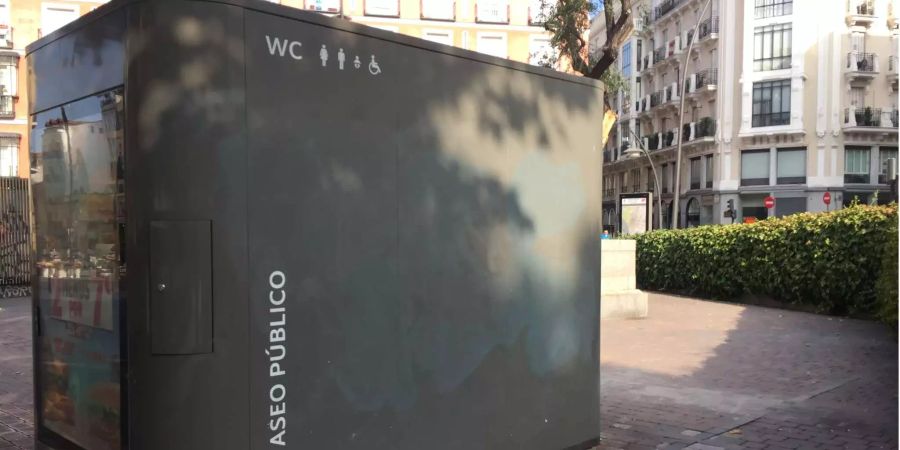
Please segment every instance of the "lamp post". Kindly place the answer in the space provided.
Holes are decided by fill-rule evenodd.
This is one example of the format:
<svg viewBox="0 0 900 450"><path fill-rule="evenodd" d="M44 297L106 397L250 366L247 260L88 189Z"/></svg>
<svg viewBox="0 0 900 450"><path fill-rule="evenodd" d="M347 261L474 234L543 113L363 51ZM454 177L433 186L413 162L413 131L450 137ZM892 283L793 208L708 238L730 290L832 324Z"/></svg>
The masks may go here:
<svg viewBox="0 0 900 450"><path fill-rule="evenodd" d="M687 70L694 41L698 38L699 26L707 10L710 6L712 0L707 0L702 11L699 15L693 31L693 36L690 40L687 50L684 57L684 61L681 73L681 80L675 80L679 82L680 96L680 101L677 132L677 141L675 177L672 223L672 228L677 228L680 211L679 207L680 191L683 126L685 95L685 84L683 80L687 75Z"/></svg>
<svg viewBox="0 0 900 450"><path fill-rule="evenodd" d="M642 142L629 127L629 130L634 138L635 141L638 142L638 147L630 146L622 154L628 158L636 158L641 156L642 154L647 156L655 179L655 191L661 191L660 180L649 152L647 151ZM663 227L662 217L661 196L659 192L655 192L657 201L658 229Z"/></svg>

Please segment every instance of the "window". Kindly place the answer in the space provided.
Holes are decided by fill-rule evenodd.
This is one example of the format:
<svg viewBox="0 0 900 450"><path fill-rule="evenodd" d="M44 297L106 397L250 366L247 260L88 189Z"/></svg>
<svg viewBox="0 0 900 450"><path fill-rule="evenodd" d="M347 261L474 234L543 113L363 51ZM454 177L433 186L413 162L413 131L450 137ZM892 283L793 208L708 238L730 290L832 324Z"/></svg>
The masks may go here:
<svg viewBox="0 0 900 450"><path fill-rule="evenodd" d="M891 158L895 159L894 164L897 164L898 152L898 147L881 147L879 152L880 162L879 166L880 168L878 184L888 184L890 180L887 179L887 168L886 161Z"/></svg>
<svg viewBox="0 0 900 450"><path fill-rule="evenodd" d="M696 227L700 225L700 204L697 198L693 198L688 201L686 212L686 226L689 228Z"/></svg>
<svg viewBox="0 0 900 450"><path fill-rule="evenodd" d="M545 23L547 16L551 9L553 4L551 0L531 0L529 8L529 25L539 25Z"/></svg>
<svg viewBox="0 0 900 450"><path fill-rule="evenodd" d="M642 42L639 38L636 42L636 53L638 61L638 68L639 72L642 68L640 59L642 58ZM639 80L638 82L638 86L640 84Z"/></svg>
<svg viewBox="0 0 900 450"><path fill-rule="evenodd" d="M633 192L640 192L640 169L633 169L630 175Z"/></svg>
<svg viewBox="0 0 900 450"><path fill-rule="evenodd" d="M714 155L707 155L705 158L705 164L706 168L705 175L706 176L705 181L705 187L709 189L713 188L714 170Z"/></svg>
<svg viewBox="0 0 900 450"><path fill-rule="evenodd" d="M806 148L793 148L789 149L777 149L777 184L802 184L806 183Z"/></svg>
<svg viewBox="0 0 900 450"><path fill-rule="evenodd" d="M769 150L750 150L741 152L741 186L770 185L769 174L769 158L770 154Z"/></svg>
<svg viewBox="0 0 900 450"><path fill-rule="evenodd" d="M506 0L481 0L476 3L476 22L499 23L509 23L508 12L508 4Z"/></svg>
<svg viewBox="0 0 900 450"><path fill-rule="evenodd" d="M654 174L651 167L646 168L646 184L648 192L655 192L655 186L656 182Z"/></svg>
<svg viewBox="0 0 900 450"><path fill-rule="evenodd" d="M429 41L438 43L446 45L453 45L453 30L427 30L423 30L422 38Z"/></svg>
<svg viewBox="0 0 900 450"><path fill-rule="evenodd" d="M665 193L669 192L669 168L668 164L663 164L661 169L662 173L661 179L662 187L662 192Z"/></svg>
<svg viewBox="0 0 900 450"><path fill-rule="evenodd" d="M397 26L372 24L371 27L379 29L396 33L399 33L399 27Z"/></svg>
<svg viewBox="0 0 900 450"><path fill-rule="evenodd" d="M121 125L123 111L122 90L93 96L34 115L30 142L33 173L31 179L34 201L35 262L46 268L41 277L46 282L35 283L34 300L38 306L35 319L42 330L35 343L36 399L35 408L43 411L36 426L41 434L51 431L70 442L60 448L81 448L73 443L106 449L121 449L123 372L121 362L124 301L120 287L125 285L126 253L123 247L126 233L123 129L106 127L106 123ZM93 405L86 408L65 406L61 414L59 399L94 399ZM84 330L78 339L71 339L72 329ZM82 295L89 289L97 293L89 298Z"/></svg>
<svg viewBox="0 0 900 450"><path fill-rule="evenodd" d="M620 192L624 193L628 192L626 181L626 174L627 173L623 172L619 174L619 184Z"/></svg>
<svg viewBox="0 0 900 450"><path fill-rule="evenodd" d="M364 14L370 16L395 17L399 17L400 14L399 9L399 0L364 0Z"/></svg>
<svg viewBox="0 0 900 450"><path fill-rule="evenodd" d="M771 70L786 69L790 67L791 54L792 26L791 22L786 24L777 24L759 27L755 27L754 38L754 71L766 71Z"/></svg>
<svg viewBox="0 0 900 450"><path fill-rule="evenodd" d="M690 189L700 189L701 185L701 158L697 157L690 160Z"/></svg>
<svg viewBox="0 0 900 450"><path fill-rule="evenodd" d="M623 46L621 55L622 65L622 73L623 77L627 79L631 77L632 71L632 65L631 58L632 54L631 43L629 42Z"/></svg>
<svg viewBox="0 0 900 450"><path fill-rule="evenodd" d="M438 20L451 21L455 20L455 0L421 0L421 16L423 19Z"/></svg>
<svg viewBox="0 0 900 450"><path fill-rule="evenodd" d="M845 147L845 168L844 183L869 183L870 155L870 148L866 147L851 147Z"/></svg>
<svg viewBox="0 0 900 450"><path fill-rule="evenodd" d="M851 105L857 108L862 108L864 104L865 94L865 87L855 87L851 87L849 97L850 105Z"/></svg>
<svg viewBox="0 0 900 450"><path fill-rule="evenodd" d="M306 0L306 8L309 10L331 13L337 13L341 11L341 0Z"/></svg>
<svg viewBox="0 0 900 450"><path fill-rule="evenodd" d="M477 50L478 52L502 58L507 58L508 53L507 44L507 38L505 33L479 33L477 39Z"/></svg>
<svg viewBox="0 0 900 450"><path fill-rule="evenodd" d="M549 66L555 65L556 53L550 43L550 37L543 35L533 35L530 37L529 48L529 63L534 65Z"/></svg>
<svg viewBox="0 0 900 450"><path fill-rule="evenodd" d="M0 24L5 25L10 25L10 15L9 0L0 0Z"/></svg>
<svg viewBox="0 0 900 450"><path fill-rule="evenodd" d="M4 95L5 96L0 96L0 118L14 118L15 116L14 104L13 97Z"/></svg>
<svg viewBox="0 0 900 450"><path fill-rule="evenodd" d="M74 5L47 3L43 3L41 14L41 35L47 35L73 21L79 17L78 6Z"/></svg>
<svg viewBox="0 0 900 450"><path fill-rule="evenodd" d="M759 19L763 18L780 16L792 14L792 8L793 0L755 0L755 18Z"/></svg>
<svg viewBox="0 0 900 450"><path fill-rule="evenodd" d="M760 127L780 125L788 125L790 122L790 80L779 80L775 81L758 82L753 84L752 127Z"/></svg>
<svg viewBox="0 0 900 450"><path fill-rule="evenodd" d="M17 72L18 56L0 56L0 96L17 96Z"/></svg>
<svg viewBox="0 0 900 450"><path fill-rule="evenodd" d="M5 136L0 137L0 176L5 177L13 177L17 176L18 166L19 137Z"/></svg>

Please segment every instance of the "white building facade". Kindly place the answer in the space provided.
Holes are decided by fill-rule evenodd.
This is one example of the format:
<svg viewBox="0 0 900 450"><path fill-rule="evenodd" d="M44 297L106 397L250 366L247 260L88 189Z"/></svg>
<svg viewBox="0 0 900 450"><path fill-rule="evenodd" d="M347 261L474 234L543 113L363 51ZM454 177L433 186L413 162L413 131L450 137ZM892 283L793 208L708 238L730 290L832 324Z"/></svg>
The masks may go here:
<svg viewBox="0 0 900 450"><path fill-rule="evenodd" d="M729 200L736 207L735 221L749 221L801 212L839 208L855 199L862 202L887 202L888 190L883 161L897 157L897 94L898 0L712 0L710 9L700 17L705 0L646 1L635 4L636 32L620 51L619 69L632 81L630 90L617 105L620 121L604 155L604 226L615 231L617 196L622 193L650 191L663 196L663 224L669 224L675 183L675 149L679 132L683 140L680 195L680 227L732 222L724 213ZM661 189L656 189L648 158L626 159L621 155L633 131L650 151L661 180ZM686 86L683 127L678 127L679 82ZM684 57L692 40L688 68L684 71ZM774 208L765 208L764 198L774 197ZM824 192L831 194L831 205L823 203ZM699 21L696 37L692 30Z"/></svg>

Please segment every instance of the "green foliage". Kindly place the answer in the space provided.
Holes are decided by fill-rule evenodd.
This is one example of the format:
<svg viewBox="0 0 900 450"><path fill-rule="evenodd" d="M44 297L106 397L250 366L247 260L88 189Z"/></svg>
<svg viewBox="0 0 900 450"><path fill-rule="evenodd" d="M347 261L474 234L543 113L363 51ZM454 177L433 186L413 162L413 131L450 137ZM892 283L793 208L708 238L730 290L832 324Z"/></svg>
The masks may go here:
<svg viewBox="0 0 900 450"><path fill-rule="evenodd" d="M614 67L610 67L607 71L602 74L600 79L604 84L607 94L614 94L621 92L625 93L626 96L630 94L630 81L623 76L620 71Z"/></svg>
<svg viewBox="0 0 900 450"><path fill-rule="evenodd" d="M896 327L898 320L898 228L895 221L890 228L886 231L886 241L882 258L882 264L876 287L877 309L876 313L878 318L884 322L892 324Z"/></svg>
<svg viewBox="0 0 900 450"><path fill-rule="evenodd" d="M557 50L560 55L570 59L575 70L584 74L591 69L584 64L584 57L587 50L587 44L582 35L583 31L589 28L590 22L589 16L597 10L595 4L590 0L558 0L554 2L547 0L542 0L542 8L548 9L545 17L544 28L551 33L551 46Z"/></svg>
<svg viewBox="0 0 900 450"><path fill-rule="evenodd" d="M804 213L747 224L701 226L689 229L652 231L637 236L637 279L639 288L677 292L732 301L746 294L763 295L783 302L810 307L820 312L889 319L889 302L893 299L893 320L896 321L897 275L896 257L897 237L897 204L886 206L855 205L832 213ZM887 260L886 249L893 245L893 267ZM876 285L885 292L876 299ZM880 277L889 278L878 282ZM891 282L894 290L889 292Z"/></svg>

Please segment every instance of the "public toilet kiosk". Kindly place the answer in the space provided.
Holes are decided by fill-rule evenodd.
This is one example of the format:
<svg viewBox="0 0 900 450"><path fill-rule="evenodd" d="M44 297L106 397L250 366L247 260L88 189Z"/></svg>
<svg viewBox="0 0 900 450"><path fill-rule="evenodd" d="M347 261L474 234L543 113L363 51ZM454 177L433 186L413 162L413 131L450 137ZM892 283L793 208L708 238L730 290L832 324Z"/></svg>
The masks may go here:
<svg viewBox="0 0 900 450"><path fill-rule="evenodd" d="M34 327L36 438L38 449L130 450L397 449L581 449L596 445L599 433L599 266L602 86L595 82L261 1L113 1L28 46L30 137L35 240Z"/></svg>

